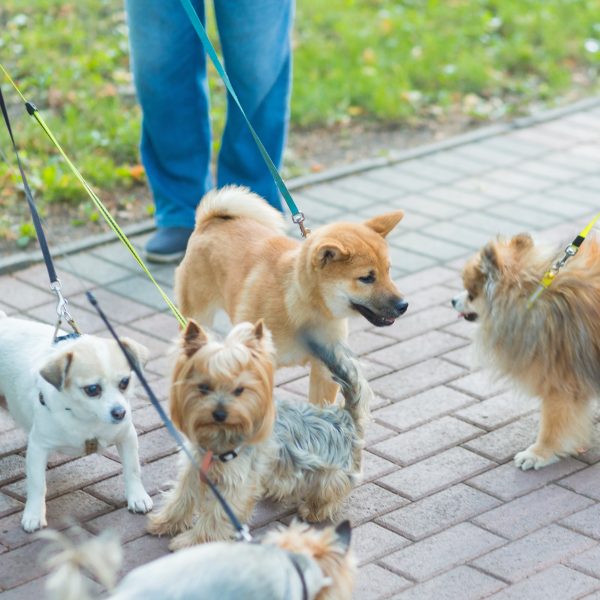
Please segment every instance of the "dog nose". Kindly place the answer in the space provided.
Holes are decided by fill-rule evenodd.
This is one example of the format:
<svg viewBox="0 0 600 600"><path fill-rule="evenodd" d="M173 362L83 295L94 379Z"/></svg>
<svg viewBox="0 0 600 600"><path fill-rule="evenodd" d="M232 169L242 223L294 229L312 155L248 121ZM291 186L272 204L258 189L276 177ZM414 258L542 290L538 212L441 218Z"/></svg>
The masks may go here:
<svg viewBox="0 0 600 600"><path fill-rule="evenodd" d="M405 313L409 306L408 302L403 299L401 299L396 302L395 307L395 308L399 315L401 315Z"/></svg>
<svg viewBox="0 0 600 600"><path fill-rule="evenodd" d="M116 421L122 421L126 414L126 409L122 407L118 406L120 407L113 407L110 413L112 418Z"/></svg>
<svg viewBox="0 0 600 600"><path fill-rule="evenodd" d="M452 307L455 308L456 308L457 303L457 299L455 298L454 297L451 301Z"/></svg>
<svg viewBox="0 0 600 600"><path fill-rule="evenodd" d="M226 410L222 408L218 408L212 413L214 420L218 422L223 422L226 420L227 416L227 412Z"/></svg>

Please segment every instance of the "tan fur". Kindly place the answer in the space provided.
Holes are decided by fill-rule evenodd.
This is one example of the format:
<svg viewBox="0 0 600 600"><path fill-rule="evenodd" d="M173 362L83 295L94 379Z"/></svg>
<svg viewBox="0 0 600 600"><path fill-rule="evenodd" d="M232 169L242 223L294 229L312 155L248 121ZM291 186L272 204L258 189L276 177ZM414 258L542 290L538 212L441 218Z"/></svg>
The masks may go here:
<svg viewBox="0 0 600 600"><path fill-rule="evenodd" d="M298 335L303 328L312 331L324 343L337 343L347 337L347 317L358 314L350 302L365 306L389 326L400 313L396 308L401 296L389 276L389 259L385 237L403 217L402 211L394 211L361 223L338 223L317 228L304 243L282 236L282 216L264 201L244 188L227 187L206 197L199 205L195 230L188 244L186 254L175 275L175 292L180 309L185 316L210 326L216 311L223 307L233 323L263 318L273 337L279 365L311 364L309 401L318 404L333 402L338 389L320 363L311 360ZM376 279L372 284L362 283L357 279L374 272Z"/></svg>
<svg viewBox="0 0 600 600"><path fill-rule="evenodd" d="M325 576L330 577L332 581L332 585L325 588L316 596L315 600L347 600L351 598L357 568L355 556L345 548L341 547L333 527L329 527L319 530L297 522L292 522L288 529L268 533L262 543L276 545L291 552L299 554L305 554L316 560Z"/></svg>
<svg viewBox="0 0 600 600"><path fill-rule="evenodd" d="M372 396L367 382L347 350L340 350L333 361L343 384L345 407L316 407L306 403L300 407L293 403L277 402L277 420L273 398L273 348L269 332L260 319L255 325L244 323L237 324L222 343L209 336L191 319L182 335L171 383L170 407L173 423L187 437L189 449L200 464L208 450L215 455L209 474L240 520L248 523L258 499L267 498L295 503L302 518L319 521L335 518L353 488L360 481L365 408ZM174 550L200 543L231 539L231 524L208 486L200 482L197 468L184 456L175 487L166 493L165 504L150 519L148 530L155 535L176 535L169 547ZM217 457L233 450L238 454L233 460L224 462Z"/></svg>
<svg viewBox="0 0 600 600"><path fill-rule="evenodd" d="M552 283L528 310L527 303L545 273L561 252L548 250L534 245L529 236L522 234L507 241L499 240L491 242L465 266L463 277L467 298L455 298L454 303L462 312L481 321L476 338L481 350L500 374L511 378L530 394L541 398L541 424L536 443L515 457L518 466L525 469L545 466L589 443L592 427L592 399L600 395L600 245L593 235L586 240L577 255L569 260Z"/></svg>

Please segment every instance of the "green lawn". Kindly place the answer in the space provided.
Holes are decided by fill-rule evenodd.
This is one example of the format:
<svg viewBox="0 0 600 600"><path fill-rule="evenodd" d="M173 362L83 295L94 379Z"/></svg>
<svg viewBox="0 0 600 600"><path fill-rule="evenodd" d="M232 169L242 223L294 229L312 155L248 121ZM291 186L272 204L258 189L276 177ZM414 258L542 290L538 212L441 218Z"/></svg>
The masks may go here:
<svg viewBox="0 0 600 600"><path fill-rule="evenodd" d="M294 127L318 126L355 120L410 124L446 118L459 112L481 121L526 112L531 105L552 104L574 87L582 93L592 89L600 67L600 1L593 0L298 0L295 42L295 67L292 118ZM3 0L0 10L0 58L26 94L43 112L47 122L87 178L101 191L117 190L123 196L140 181L137 152L140 115L133 96L128 64L127 30L121 0ZM28 172L43 206L54 202L77 203L86 197L33 121L24 116L15 125ZM14 222L6 217L13 211L18 180L11 156L9 167L3 159L0 166L0 236L14 235ZM219 132L224 114L223 86L213 77L214 128ZM4 131L0 134L0 158L8 154L8 137ZM16 106L17 98L6 82L2 82L6 97Z"/></svg>

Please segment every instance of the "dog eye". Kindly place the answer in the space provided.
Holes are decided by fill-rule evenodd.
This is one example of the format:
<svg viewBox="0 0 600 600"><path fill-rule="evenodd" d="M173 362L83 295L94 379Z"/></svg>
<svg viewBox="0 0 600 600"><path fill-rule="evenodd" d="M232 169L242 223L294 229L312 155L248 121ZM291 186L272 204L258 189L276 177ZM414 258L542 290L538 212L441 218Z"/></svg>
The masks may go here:
<svg viewBox="0 0 600 600"><path fill-rule="evenodd" d="M205 395L211 392L212 390L210 385L205 383L203 383L198 385L198 390L204 395Z"/></svg>
<svg viewBox="0 0 600 600"><path fill-rule="evenodd" d="M468 297L467 295L468 301L472 302L474 299L474 297L472 293L468 293Z"/></svg>
<svg viewBox="0 0 600 600"><path fill-rule="evenodd" d="M96 397L100 395L102 391L102 387L98 384L94 384L83 387L83 389L87 396L92 397Z"/></svg>
<svg viewBox="0 0 600 600"><path fill-rule="evenodd" d="M372 270L368 275L359 277L358 278L359 281L366 284L370 284L374 283L376 279L375 274Z"/></svg>
<svg viewBox="0 0 600 600"><path fill-rule="evenodd" d="M128 385L129 385L130 379L129 377L125 377L121 379L118 385L119 389L123 391L127 389Z"/></svg>
<svg viewBox="0 0 600 600"><path fill-rule="evenodd" d="M233 393L236 396L240 396L244 391L244 387L240 386L236 388Z"/></svg>

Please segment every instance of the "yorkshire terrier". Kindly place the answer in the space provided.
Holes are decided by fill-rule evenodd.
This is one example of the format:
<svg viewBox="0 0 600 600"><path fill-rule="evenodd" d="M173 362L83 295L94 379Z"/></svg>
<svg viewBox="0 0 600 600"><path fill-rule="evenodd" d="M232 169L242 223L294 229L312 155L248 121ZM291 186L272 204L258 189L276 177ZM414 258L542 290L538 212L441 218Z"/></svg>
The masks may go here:
<svg viewBox="0 0 600 600"><path fill-rule="evenodd" d="M541 468L558 461L561 456L576 454L589 444L592 436L594 398L600 397L600 242L593 235L588 238L579 251L556 276L552 284L536 298L540 280L556 259L557 249L536 244L528 234L520 234L509 240L494 240L487 244L464 268L463 277L465 291L453 299L453 305L467 320L480 322L476 337L478 351L497 373L510 378L526 392L541 399L541 422L536 442L514 456L516 466L524 470Z"/></svg>
<svg viewBox="0 0 600 600"><path fill-rule="evenodd" d="M270 334L260 319L255 325L246 322L236 325L222 342L209 336L191 319L182 335L173 371L170 393L170 410L173 423L187 437L190 449L201 463L209 451L214 457L208 475L215 483L240 519L247 523L258 500L265 498L290 502L298 506L298 513L304 520L316 522L334 518L339 512L345 499L360 480L364 425L367 419L371 391L356 362L347 349L340 345L326 348L309 339L305 340L310 351L327 366L341 387L345 400L344 407L333 405L321 408L306 402L273 401L273 346ZM208 487L199 480L198 470L186 458L182 464L175 487L166 494L166 504L150 519L149 532L158 535L176 535L169 547L174 550L205 542L231 539L233 531L228 519Z"/></svg>
<svg viewBox="0 0 600 600"><path fill-rule="evenodd" d="M348 520L335 527L331 526L319 529L295 522L285 529L269 532L260 544L236 542L219 542L197 546L163 557L134 569L114 588L122 553L118 540L106 532L75 546L65 535L55 531L45 531L43 536L53 542L49 549L53 553L47 562L50 572L45 586L50 600L90 600L89 579L82 574L83 568L105 587L113 591L107 596L111 600L125 600L157 598L164 600L179 600L183 598L216 598L223 600L347 600L351 597L356 569L356 561L350 548L351 530Z"/></svg>

